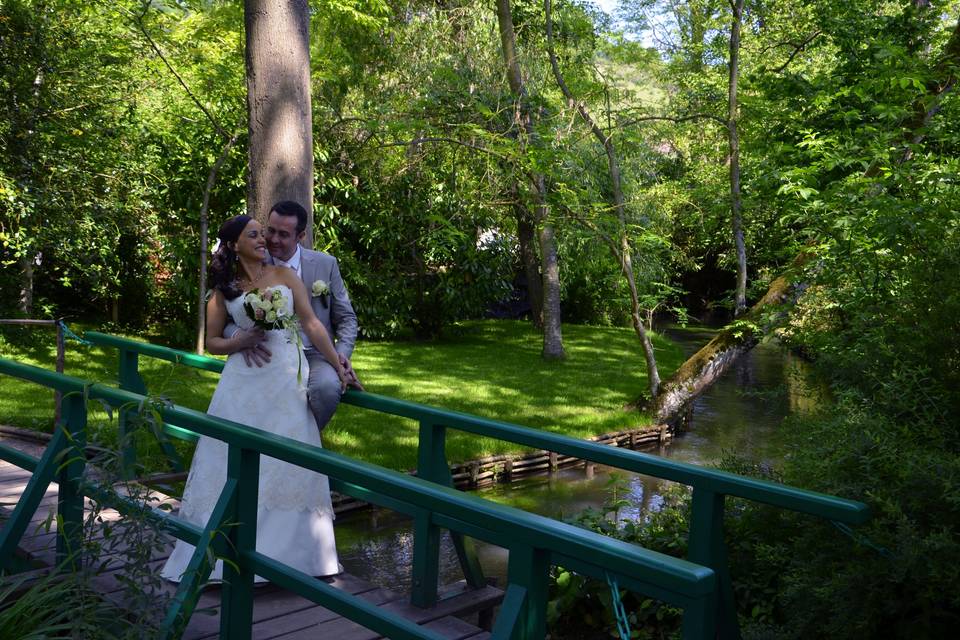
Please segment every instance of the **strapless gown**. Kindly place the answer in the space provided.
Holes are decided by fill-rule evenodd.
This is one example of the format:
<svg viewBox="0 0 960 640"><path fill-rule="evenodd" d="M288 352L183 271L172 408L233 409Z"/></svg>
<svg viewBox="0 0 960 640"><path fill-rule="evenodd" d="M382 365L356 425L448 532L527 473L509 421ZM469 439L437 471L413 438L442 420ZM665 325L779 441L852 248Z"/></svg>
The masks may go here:
<svg viewBox="0 0 960 640"><path fill-rule="evenodd" d="M265 456L260 456L259 495L256 548L260 552L312 576L332 575L339 572L333 527L334 515L326 476ZM267 347L273 352L270 362L261 368L246 365L240 352L228 357L208 410L209 414L316 446L321 446L320 435L307 401L305 386L309 372L307 360L286 330L267 331ZM227 444L212 438L200 437L190 469L178 517L202 527L206 525L226 480ZM164 578L179 582L194 552L194 546L179 540L161 572ZM242 295L225 303L233 322L242 328L250 328L254 325L242 308ZM292 313L292 291L280 284L288 312ZM210 579L222 579L222 560L217 562ZM298 383L298 363L302 368Z"/></svg>

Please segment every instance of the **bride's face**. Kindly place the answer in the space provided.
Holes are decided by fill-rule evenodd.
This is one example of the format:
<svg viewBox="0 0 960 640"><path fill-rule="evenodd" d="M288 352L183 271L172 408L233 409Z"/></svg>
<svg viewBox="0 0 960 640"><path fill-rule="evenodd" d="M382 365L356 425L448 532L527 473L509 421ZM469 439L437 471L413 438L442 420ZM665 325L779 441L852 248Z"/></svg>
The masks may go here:
<svg viewBox="0 0 960 640"><path fill-rule="evenodd" d="M243 230L238 238L236 242L236 252L242 258L259 261L263 261L267 258L266 243L261 224L255 220L251 220Z"/></svg>

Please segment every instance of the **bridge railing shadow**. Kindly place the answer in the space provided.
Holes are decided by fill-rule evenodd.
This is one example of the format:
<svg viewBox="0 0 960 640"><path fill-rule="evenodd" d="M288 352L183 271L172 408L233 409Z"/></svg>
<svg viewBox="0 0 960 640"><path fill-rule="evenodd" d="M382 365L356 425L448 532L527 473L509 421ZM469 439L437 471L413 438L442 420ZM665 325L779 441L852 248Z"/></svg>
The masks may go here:
<svg viewBox="0 0 960 640"><path fill-rule="evenodd" d="M153 404L150 410L158 412L172 434L185 431L218 439L229 445L227 479L209 522L201 529L158 509L152 509L84 480L87 413L91 401L127 408L149 404L149 397L0 358L0 373L52 388L63 393L64 415L40 460L0 445L0 457L34 472L13 513L0 534L0 561L11 557L50 482L59 482L57 555L67 559L69 549L78 547L82 524L84 495L93 497L123 513L144 514L174 536L195 545L196 550L163 623L164 637L179 637L198 601L199 587L207 581L215 557L225 558L221 606L221 638L250 638L255 574L259 575L387 637L437 640L440 635L256 552L256 526L260 456L265 455L325 474L354 496L415 515L431 527L443 527L506 547L510 554L507 590L493 629L492 638L544 638L549 566L570 559L593 574L608 576L627 587L684 609L684 638L715 637L716 579L711 569L596 534L586 530L479 498L433 482L351 459L336 453L168 403ZM431 536L430 531L417 531L417 536Z"/></svg>

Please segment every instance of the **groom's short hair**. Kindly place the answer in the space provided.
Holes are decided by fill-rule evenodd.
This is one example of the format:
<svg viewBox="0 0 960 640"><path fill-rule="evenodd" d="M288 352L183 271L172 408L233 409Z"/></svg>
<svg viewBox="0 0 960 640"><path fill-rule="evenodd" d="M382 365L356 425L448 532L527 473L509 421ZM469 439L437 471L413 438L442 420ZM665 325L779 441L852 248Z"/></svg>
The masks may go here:
<svg viewBox="0 0 960 640"><path fill-rule="evenodd" d="M296 202L287 200L278 202L271 208L270 212L275 212L279 215L284 216L296 216L297 220L296 231L298 235L306 230L308 216L307 212L303 206Z"/></svg>

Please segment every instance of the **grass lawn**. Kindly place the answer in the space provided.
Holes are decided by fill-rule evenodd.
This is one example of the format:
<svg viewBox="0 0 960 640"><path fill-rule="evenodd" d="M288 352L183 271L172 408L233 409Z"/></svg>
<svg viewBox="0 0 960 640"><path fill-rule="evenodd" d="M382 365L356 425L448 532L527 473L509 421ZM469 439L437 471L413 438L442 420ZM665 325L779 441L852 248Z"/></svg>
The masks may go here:
<svg viewBox="0 0 960 640"><path fill-rule="evenodd" d="M644 358L632 329L565 325L563 329L567 360L552 363L540 359L541 337L528 323L519 321L468 321L450 329L447 337L434 342L360 341L354 355L354 366L369 391L581 438L644 424L649 417L624 408L647 389ZM415 468L418 425L413 421L343 404L324 434L324 446L341 453L395 469ZM140 367L152 395L164 395L177 404L205 411L218 376L141 356ZM53 394L42 387L7 377L0 382L0 423L47 432L52 428ZM0 356L53 370L55 360L55 333L47 328L5 329L0 335ZM117 376L117 353L68 341L65 374L115 384ZM522 451L518 446L450 430L447 442L448 459L454 463L493 454ZM684 360L680 348L659 336L653 336L661 374L665 379ZM91 425L108 441L117 424L99 409L91 414Z"/></svg>

